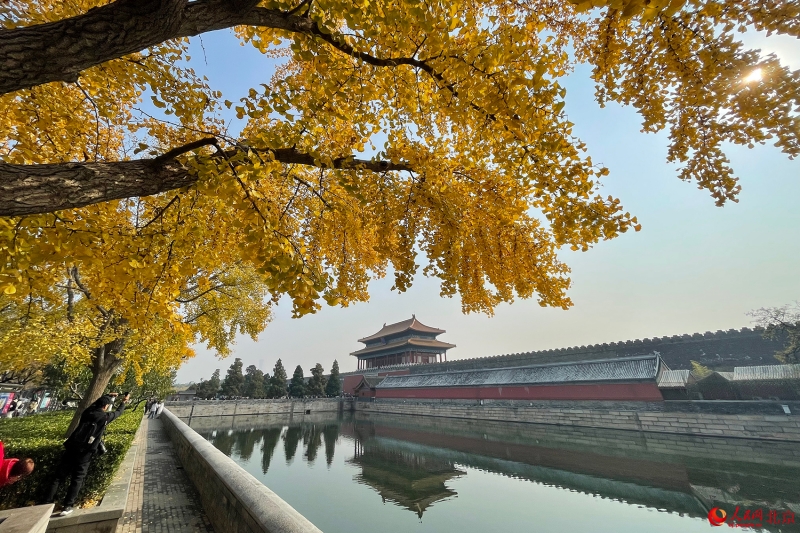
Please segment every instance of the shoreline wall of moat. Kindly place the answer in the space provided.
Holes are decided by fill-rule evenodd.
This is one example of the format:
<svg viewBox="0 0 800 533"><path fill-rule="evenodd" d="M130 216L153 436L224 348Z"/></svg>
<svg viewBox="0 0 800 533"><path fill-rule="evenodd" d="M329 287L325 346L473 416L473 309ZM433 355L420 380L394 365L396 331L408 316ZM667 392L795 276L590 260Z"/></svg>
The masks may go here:
<svg viewBox="0 0 800 533"><path fill-rule="evenodd" d="M174 415L191 423L192 419L235 416L248 418L270 416L288 417L311 416L319 413L352 411L376 414L408 415L418 417L449 418L498 422L509 422L664 433L699 436L740 438L800 442L800 402L736 402L714 401L619 402L487 401L481 405L474 402L438 400L380 400L369 402L346 399L285 400L259 400L172 402L167 405ZM784 405L790 410L785 414Z"/></svg>

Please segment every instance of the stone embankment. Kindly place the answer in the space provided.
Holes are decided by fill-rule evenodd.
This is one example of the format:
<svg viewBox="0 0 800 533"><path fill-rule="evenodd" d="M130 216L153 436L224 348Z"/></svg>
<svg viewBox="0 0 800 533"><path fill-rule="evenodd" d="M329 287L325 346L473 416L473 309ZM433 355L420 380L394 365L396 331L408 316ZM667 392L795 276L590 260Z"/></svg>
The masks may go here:
<svg viewBox="0 0 800 533"><path fill-rule="evenodd" d="M205 511L216 532L256 533L321 533L319 529L287 503L189 427L170 411L171 407L162 413L161 420L184 470L198 491Z"/></svg>
<svg viewBox="0 0 800 533"><path fill-rule="evenodd" d="M193 427L202 419L220 417L242 419L270 416L290 419L294 417L348 411L505 422L513 422L679 434L686 435L761 439L800 442L800 403L696 401L654 402L526 402L520 401L488 402L481 406L473 401L445 400L380 400L373 402L354 401L350 399L317 399L313 400L257 400L174 402L168 404L170 411L178 417L192 422ZM787 406L789 413L784 412L783 405Z"/></svg>
<svg viewBox="0 0 800 533"><path fill-rule="evenodd" d="M167 402L167 407L175 416L182 418L254 415L301 415L321 412L342 411L343 402L335 398L333 399L292 400L287 399L275 400L252 400L198 401Z"/></svg>
<svg viewBox="0 0 800 533"><path fill-rule="evenodd" d="M789 411L796 414L723 414L712 412L684 412L589 408L545 407L532 403L528 405L483 405L443 402L380 400L373 402L354 402L354 409L359 412L407 415L418 417L436 417L540 424L667 433L698 436L742 438L800 442L800 417L795 409Z"/></svg>

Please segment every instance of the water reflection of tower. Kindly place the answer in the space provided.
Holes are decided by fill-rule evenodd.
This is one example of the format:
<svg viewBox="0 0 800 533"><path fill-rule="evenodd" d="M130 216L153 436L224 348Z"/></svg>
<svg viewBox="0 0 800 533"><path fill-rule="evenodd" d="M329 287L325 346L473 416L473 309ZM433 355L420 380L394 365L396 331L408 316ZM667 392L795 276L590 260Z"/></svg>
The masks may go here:
<svg viewBox="0 0 800 533"><path fill-rule="evenodd" d="M357 429L353 457L347 462L361 467L361 472L354 477L357 482L369 486L381 495L383 502L390 501L416 513L420 519L426 509L435 503L456 496L456 492L447 487L444 483L467 473L454 467L453 463L442 459L393 448L391 443L382 439L364 438Z"/></svg>

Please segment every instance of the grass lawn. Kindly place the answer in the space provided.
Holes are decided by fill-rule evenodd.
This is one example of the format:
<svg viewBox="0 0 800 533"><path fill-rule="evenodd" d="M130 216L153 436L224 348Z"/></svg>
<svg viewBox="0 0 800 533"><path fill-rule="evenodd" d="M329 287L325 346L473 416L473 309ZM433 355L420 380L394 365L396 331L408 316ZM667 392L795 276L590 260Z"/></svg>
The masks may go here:
<svg viewBox="0 0 800 533"><path fill-rule="evenodd" d="M0 510L36 504L52 480L52 475L63 452L64 433L75 411L70 410L35 415L22 418L0 419L0 439L4 444L7 457L31 457L35 462L35 469L32 475L20 482L0 489ZM94 458L78 499L78 506L89 506L101 499L131 444L143 416L142 406L134 411L128 411L108 425L104 440L108 451L105 455ZM57 498L63 499L68 483L62 483Z"/></svg>

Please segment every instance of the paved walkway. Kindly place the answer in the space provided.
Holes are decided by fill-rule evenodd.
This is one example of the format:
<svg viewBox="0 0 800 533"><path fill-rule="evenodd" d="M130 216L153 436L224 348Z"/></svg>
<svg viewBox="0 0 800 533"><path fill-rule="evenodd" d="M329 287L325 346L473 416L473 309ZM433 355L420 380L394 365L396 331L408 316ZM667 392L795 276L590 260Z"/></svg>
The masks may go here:
<svg viewBox="0 0 800 533"><path fill-rule="evenodd" d="M161 420L156 419L144 419L136 437L139 448L137 454L125 512L119 523L116 533L213 533L213 529L200 503L198 493L186 475L173 451L171 442L163 429Z"/></svg>

